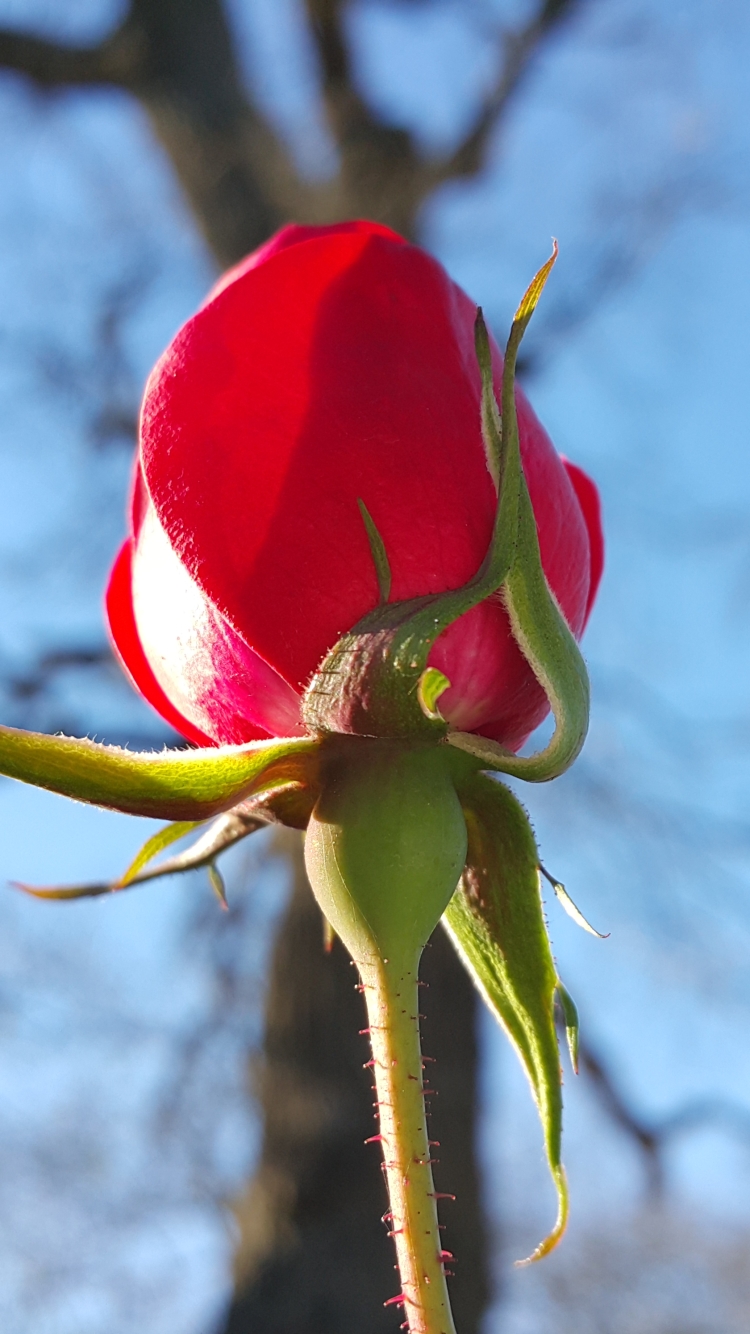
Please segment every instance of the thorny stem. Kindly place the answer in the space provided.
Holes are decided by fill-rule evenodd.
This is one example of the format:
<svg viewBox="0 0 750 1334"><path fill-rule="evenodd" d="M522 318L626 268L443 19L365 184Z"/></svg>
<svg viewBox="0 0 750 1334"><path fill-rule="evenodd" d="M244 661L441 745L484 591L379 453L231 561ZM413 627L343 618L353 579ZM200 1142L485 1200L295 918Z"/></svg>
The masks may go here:
<svg viewBox="0 0 750 1334"><path fill-rule="evenodd" d="M383 1154L390 1199L391 1232L395 1240L402 1287L400 1295L392 1300L403 1304L409 1334L455 1334L443 1265L448 1253L442 1251L426 1124L419 1029L417 968L406 972L382 960L359 965L368 1013Z"/></svg>

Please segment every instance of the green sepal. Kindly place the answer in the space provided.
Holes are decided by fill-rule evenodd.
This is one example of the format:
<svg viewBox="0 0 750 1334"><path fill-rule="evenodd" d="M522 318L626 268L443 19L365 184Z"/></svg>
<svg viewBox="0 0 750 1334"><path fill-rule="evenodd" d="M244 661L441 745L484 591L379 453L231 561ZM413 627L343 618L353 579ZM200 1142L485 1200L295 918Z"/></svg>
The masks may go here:
<svg viewBox="0 0 750 1334"><path fill-rule="evenodd" d="M525 482L520 503L519 536L516 560L502 589L502 597L509 615L514 636L546 694L555 719L555 730L549 743L543 750L530 757L517 756L493 741L475 734L452 732L447 737L449 743L475 756L489 769L533 782L549 781L565 772L580 753L588 729L589 707L589 682L584 660L547 583L541 564L536 526Z"/></svg>
<svg viewBox="0 0 750 1334"><path fill-rule="evenodd" d="M236 805L239 801L294 782L314 786L318 744L312 737L277 739L253 742L244 745L153 753L135 753L83 739L52 736L0 726L0 774L82 801L130 814L181 821L202 821Z"/></svg>
<svg viewBox="0 0 750 1334"><path fill-rule="evenodd" d="M15 881L15 886L33 897L52 900L68 900L112 893L156 879L208 866L222 853L237 842L251 834L272 824L279 824L298 829L305 829L318 795L318 786L303 787L295 783L290 783L258 798L244 802L215 819L199 839L184 851L148 869L149 863L165 847L199 826L199 822L177 822L160 830L147 841L124 875L117 880L70 886L36 887Z"/></svg>
<svg viewBox="0 0 750 1334"><path fill-rule="evenodd" d="M389 602L392 578L391 571L386 549L381 535L364 502L359 498L358 504L367 534L379 589L381 603L385 604Z"/></svg>
<svg viewBox="0 0 750 1334"><path fill-rule="evenodd" d="M15 881L14 886L32 897L44 900L65 901L98 896L119 892L164 877L183 873L211 865L216 857L240 840L267 826L269 822L249 806L220 815L197 841L184 851L146 869L145 861L137 873L115 880L68 886L38 887ZM161 830L144 847L142 851L167 831ZM254 809L261 812L264 807L260 806ZM176 826L168 826L169 831ZM175 839L182 835L174 834Z"/></svg>
<svg viewBox="0 0 750 1334"><path fill-rule="evenodd" d="M542 751L530 757L518 757L497 743L475 734L452 732L446 737L450 744L479 758L486 768L531 781L546 781L562 774L580 753L589 724L589 683L585 664L576 642L549 587L542 567L536 523L526 482L519 464L519 483L515 548L500 589L515 639L548 698L556 724L552 739ZM498 418L497 407L493 413L484 402L492 390L489 342L478 338L478 353L483 376L483 428L490 472L502 478L503 460L520 459L515 393L515 367L519 345L558 253L555 241L552 256L533 279L516 312L505 352L502 386L502 454L497 465L496 435Z"/></svg>
<svg viewBox="0 0 750 1334"><path fill-rule="evenodd" d="M468 832L467 864L459 885L442 920L459 954L495 1017L499 1020L516 1049L528 1077L541 1120L547 1157L558 1196L558 1215L554 1228L529 1259L536 1260L549 1252L561 1237L567 1223L568 1199L565 1175L561 1162L562 1080L554 1016L554 1001L558 980L546 928L539 885L537 845L522 806L505 786L481 773L466 774L458 784Z"/></svg>
<svg viewBox="0 0 750 1334"><path fill-rule="evenodd" d="M577 1008L571 996L558 977L557 983L556 996L562 1016L566 1034L566 1039L572 1068L575 1074L578 1075L579 1039L579 1020Z"/></svg>

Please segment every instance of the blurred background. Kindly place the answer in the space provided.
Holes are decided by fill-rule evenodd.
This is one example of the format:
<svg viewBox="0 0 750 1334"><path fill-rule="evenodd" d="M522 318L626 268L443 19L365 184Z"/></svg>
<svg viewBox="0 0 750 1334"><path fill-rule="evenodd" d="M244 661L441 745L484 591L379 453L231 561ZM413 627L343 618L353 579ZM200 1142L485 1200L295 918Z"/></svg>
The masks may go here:
<svg viewBox="0 0 750 1334"><path fill-rule="evenodd" d="M549 788L524 791L546 863L607 940L584 934L549 900L548 917L561 975L579 1004L585 1052L578 1080L566 1069L566 1153L573 1203L569 1237L543 1265L513 1270L549 1226L555 1209L531 1097L501 1032L477 1015L478 1064L469 1038L435 1019L438 1071L470 1062L445 1105L466 1164L449 1186L458 1194L458 1334L740 1334L750 1322L750 390L748 363L750 292L750 11L735 0L283 0L0 0L0 716L5 723L155 748L178 741L124 683L106 645L100 597L120 539L140 392L150 365L220 271L284 222L373 216L420 240L482 305L501 342L520 294L558 236L561 256L523 347L524 387L560 450L590 471L601 487L609 545L606 575L585 643L595 699L589 744L574 770ZM389 1334L399 1317L356 1295L365 1281L325 1203L343 1191L349 1218L379 1185L377 1164L361 1186L359 1158L335 1159L336 1144L362 1139L353 1071L367 1054L335 1037L339 1002L322 1014L328 984L315 915L303 906L295 848L262 835L226 859L230 912L222 913L201 874L96 902L48 906L0 891L0 1325L5 1334ZM0 880L51 883L113 876L153 827L0 781ZM319 1041L329 1063L313 1089L299 1050ZM316 955L304 999L300 958ZM307 923L305 950L292 929L300 910ZM478 1153L481 1202L472 1184L471 1152Z"/></svg>

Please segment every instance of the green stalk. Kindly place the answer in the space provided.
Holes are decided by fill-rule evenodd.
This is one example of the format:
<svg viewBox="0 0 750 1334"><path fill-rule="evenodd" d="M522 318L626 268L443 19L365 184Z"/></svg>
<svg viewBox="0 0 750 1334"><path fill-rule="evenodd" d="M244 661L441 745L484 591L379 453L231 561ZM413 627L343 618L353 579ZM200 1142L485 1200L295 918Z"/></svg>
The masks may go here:
<svg viewBox="0 0 750 1334"><path fill-rule="evenodd" d="M402 1289L392 1300L403 1303L409 1334L455 1334L446 1287L424 1105L418 1007L418 966L423 948L452 898L467 857L467 828L452 777L453 756L448 748L369 738L339 737L326 740L321 766L321 792L306 833L305 858L312 889L330 925L347 948L359 971L367 1007L380 1125L391 1211Z"/></svg>
<svg viewBox="0 0 750 1334"><path fill-rule="evenodd" d="M402 1292L391 1301L404 1305L405 1322L411 1334L456 1334L450 1308L443 1263L447 1256L441 1245L425 1110L419 1027L417 965L407 973L381 960L359 966L369 1020L382 1148L390 1201L391 1234L395 1240Z"/></svg>

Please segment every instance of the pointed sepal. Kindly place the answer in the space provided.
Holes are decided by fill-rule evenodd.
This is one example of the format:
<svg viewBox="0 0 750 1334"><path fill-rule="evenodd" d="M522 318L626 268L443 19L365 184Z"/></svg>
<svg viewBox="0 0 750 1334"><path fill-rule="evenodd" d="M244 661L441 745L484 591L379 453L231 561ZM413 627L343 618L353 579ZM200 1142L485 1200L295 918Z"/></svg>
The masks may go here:
<svg viewBox="0 0 750 1334"><path fill-rule="evenodd" d="M292 783L315 786L318 741L308 736L253 742L244 745L188 750L136 753L90 741L0 727L0 774L85 802L126 813L179 821L202 821L232 807L242 800Z"/></svg>
<svg viewBox="0 0 750 1334"><path fill-rule="evenodd" d="M515 394L515 369L519 345L558 254L556 241L552 256L534 277L516 312L506 348L503 369L501 414L486 401L493 394L488 341L480 329L476 344L483 380L483 431L490 472L498 477L500 489L499 514L507 485L502 473L513 468L511 483L518 486L517 505L513 520L514 545L500 590L510 621L513 635L546 694L555 719L555 731L548 745L536 755L520 758L494 742L473 733L452 732L447 739L453 745L479 758L487 768L531 781L545 781L558 776L568 768L580 751L588 729L589 685L585 664L572 634L549 587L542 567L536 523L526 482L520 467L520 453ZM498 427L502 436L500 446L497 440Z"/></svg>
<svg viewBox="0 0 750 1334"><path fill-rule="evenodd" d="M529 1080L542 1125L547 1158L558 1195L558 1218L552 1231L529 1258L535 1260L552 1250L566 1227L568 1203L567 1186L561 1159L562 1080L554 1016L555 994L558 980L547 933L539 887L538 852L528 820L518 801L505 786L481 773L466 774L458 785L468 831L467 863L461 882L442 919L459 954L488 1005L506 1031L516 1049Z"/></svg>

